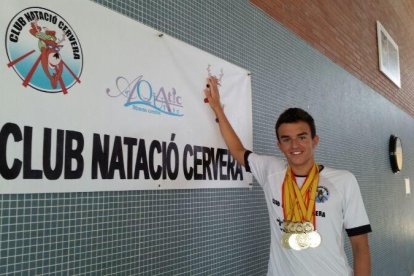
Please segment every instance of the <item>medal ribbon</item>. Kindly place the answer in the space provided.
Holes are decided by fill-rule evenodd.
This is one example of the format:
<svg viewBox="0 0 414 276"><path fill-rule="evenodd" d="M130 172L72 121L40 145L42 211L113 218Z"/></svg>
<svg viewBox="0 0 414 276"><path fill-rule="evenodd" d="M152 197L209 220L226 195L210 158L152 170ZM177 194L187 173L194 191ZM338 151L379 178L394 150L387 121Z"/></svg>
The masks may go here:
<svg viewBox="0 0 414 276"><path fill-rule="evenodd" d="M282 203L285 221L296 222L306 222L304 221L312 222L315 226L315 216L314 216L316 192L319 180L319 173L318 166L314 164L307 176L301 188L298 187L292 169L288 166L282 188L282 197L283 201Z"/></svg>

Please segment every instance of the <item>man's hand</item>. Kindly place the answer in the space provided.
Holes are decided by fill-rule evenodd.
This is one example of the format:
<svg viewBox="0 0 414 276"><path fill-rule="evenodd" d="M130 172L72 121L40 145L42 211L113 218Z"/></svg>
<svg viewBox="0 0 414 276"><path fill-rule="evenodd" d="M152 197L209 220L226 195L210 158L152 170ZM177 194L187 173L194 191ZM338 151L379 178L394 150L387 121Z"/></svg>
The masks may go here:
<svg viewBox="0 0 414 276"><path fill-rule="evenodd" d="M204 91L207 101L214 112L217 114L222 108L220 100L220 96L218 88L217 79L214 77L208 77L207 80L206 89L205 87Z"/></svg>

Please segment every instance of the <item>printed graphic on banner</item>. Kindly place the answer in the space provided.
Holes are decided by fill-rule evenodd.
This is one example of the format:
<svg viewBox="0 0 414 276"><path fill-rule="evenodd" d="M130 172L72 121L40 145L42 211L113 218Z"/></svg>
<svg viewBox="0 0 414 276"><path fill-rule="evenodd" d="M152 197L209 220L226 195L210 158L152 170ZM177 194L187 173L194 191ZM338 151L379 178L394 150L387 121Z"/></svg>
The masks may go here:
<svg viewBox="0 0 414 276"><path fill-rule="evenodd" d="M147 80L145 80L143 75L141 75L131 81L124 77L120 76L115 79L115 89L107 88L106 92L109 97L125 97L124 107L131 107L137 111L160 115L179 116L183 116L183 99L173 86L169 91L163 86L157 87Z"/></svg>
<svg viewBox="0 0 414 276"><path fill-rule="evenodd" d="M23 81L22 85L25 87L30 86L37 90L44 92L53 93L62 92L66 94L69 88L73 86L76 82L80 83L80 77L82 70L82 51L80 43L74 31L66 20L58 14L48 9L36 7L32 7L23 10L18 13L11 19L6 32L6 49L9 61L7 66L14 69L17 74Z"/></svg>

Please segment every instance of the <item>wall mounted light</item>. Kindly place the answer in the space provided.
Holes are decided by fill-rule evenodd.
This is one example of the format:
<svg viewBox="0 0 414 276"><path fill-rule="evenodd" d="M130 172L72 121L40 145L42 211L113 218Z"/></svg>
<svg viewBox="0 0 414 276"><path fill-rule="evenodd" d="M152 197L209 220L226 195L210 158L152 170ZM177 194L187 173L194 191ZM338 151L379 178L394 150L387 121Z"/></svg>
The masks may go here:
<svg viewBox="0 0 414 276"><path fill-rule="evenodd" d="M389 145L389 150L390 160L391 166L393 173L397 173L401 171L403 166L403 153L401 139L396 136L392 135L390 136Z"/></svg>

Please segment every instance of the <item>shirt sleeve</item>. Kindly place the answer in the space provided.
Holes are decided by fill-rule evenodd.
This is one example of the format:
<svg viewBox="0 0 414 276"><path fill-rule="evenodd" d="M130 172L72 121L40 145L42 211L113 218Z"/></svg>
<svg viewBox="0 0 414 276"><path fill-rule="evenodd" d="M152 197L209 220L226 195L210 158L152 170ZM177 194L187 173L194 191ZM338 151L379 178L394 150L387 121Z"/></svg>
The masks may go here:
<svg viewBox="0 0 414 276"><path fill-rule="evenodd" d="M354 175L349 172L347 176L348 179L345 184L345 199L343 208L344 212L344 227L348 235L349 236L353 236L368 233L372 231L370 224L363 201L358 183Z"/></svg>
<svg viewBox="0 0 414 276"><path fill-rule="evenodd" d="M276 172L281 171L286 168L285 162L272 156L259 155L251 152L249 152L245 158L247 161L248 167L260 185L262 186L266 185L268 176Z"/></svg>

